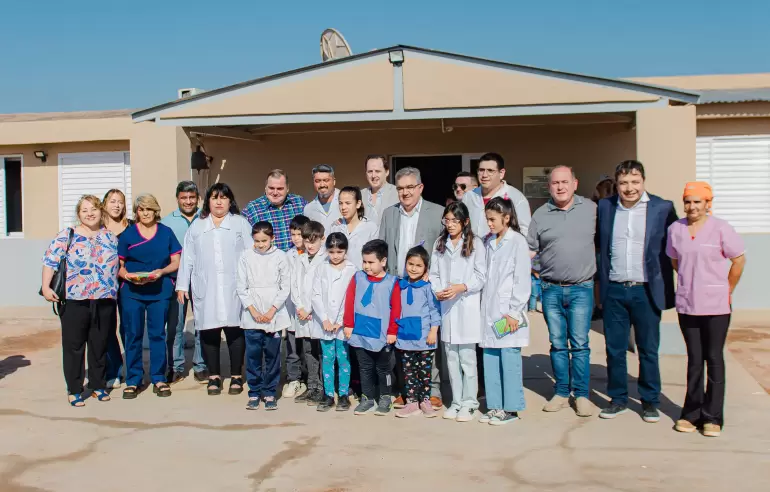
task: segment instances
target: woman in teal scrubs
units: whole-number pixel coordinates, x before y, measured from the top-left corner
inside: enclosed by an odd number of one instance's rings
[[[154,393],[162,397],[171,396],[171,391],[166,379],[166,346],[165,325],[169,302],[174,290],[173,280],[169,275],[178,270],[182,248],[171,229],[160,223],[160,206],[153,195],[143,194],[136,199],[134,210],[136,224],[126,229],[119,237],[118,249],[121,265],[119,276],[124,281],[119,292],[125,326],[126,387],[123,393],[123,399],[136,399],[138,387],[142,385],[144,374],[142,358],[142,346],[145,328],[145,319],[150,347],[150,373]]]

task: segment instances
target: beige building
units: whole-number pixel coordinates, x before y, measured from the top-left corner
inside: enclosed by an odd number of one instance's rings
[[[737,307],[767,307],[770,303],[758,288],[767,267],[759,255],[770,243],[770,74],[654,78],[622,80],[573,74],[404,46],[395,46],[197,94],[141,111],[0,115],[0,170],[3,184],[0,199],[0,262],[22,285],[5,286],[0,303],[15,305],[37,304],[40,256],[56,232],[74,221],[74,202],[84,193],[102,194],[109,188],[155,193],[166,213],[174,208],[173,191],[178,180],[194,178],[202,187],[220,180],[231,185],[241,206],[262,194],[266,171],[279,166],[291,175],[291,191],[312,197],[310,167],[323,162],[336,167],[338,184],[365,184],[364,157],[374,152],[389,155],[394,170],[409,165],[423,170],[427,198],[443,203],[455,174],[462,170],[472,171],[481,153],[496,150],[506,158],[507,177],[512,184],[523,189],[535,207],[545,202],[537,182],[544,169],[559,163],[573,166],[580,181],[579,193],[590,196],[597,181],[623,159],[638,159],[646,165],[648,190],[679,203],[684,182],[697,178],[711,181],[716,191],[715,214],[726,217],[746,236],[751,265],[734,300]],[[210,170],[199,174],[190,170],[190,153],[200,143],[213,161]]]

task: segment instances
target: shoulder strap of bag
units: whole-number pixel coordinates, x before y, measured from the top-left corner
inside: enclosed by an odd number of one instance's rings
[[[66,263],[67,259],[67,255],[71,245],[73,239],[74,233],[74,228],[69,228],[68,238],[63,258]],[[52,309],[55,315],[61,316],[62,309],[65,303],[65,300],[59,300],[61,301],[52,303]]]

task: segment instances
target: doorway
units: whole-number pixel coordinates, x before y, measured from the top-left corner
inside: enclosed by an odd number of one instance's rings
[[[453,198],[452,185],[457,174],[463,170],[463,155],[452,155],[414,156],[396,156],[392,157],[391,167],[394,171],[394,175],[400,169],[407,167],[413,167],[419,169],[424,186],[422,197],[426,200],[444,207],[448,199]]]

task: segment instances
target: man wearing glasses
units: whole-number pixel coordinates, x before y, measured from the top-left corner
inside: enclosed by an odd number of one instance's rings
[[[462,201],[463,196],[467,193],[475,189],[479,186],[477,178],[468,172],[463,171],[458,174],[452,187],[455,198],[458,201]]]
[[[506,171],[503,157],[496,153],[486,153],[480,159],[478,173],[478,180],[481,186],[464,194],[462,200],[469,210],[472,231],[477,235],[482,238],[490,232],[487,225],[484,207],[489,200],[495,197],[503,197],[511,200],[513,204],[521,231],[526,237],[531,219],[530,205],[524,195],[516,188],[508,184],[505,180]]]

